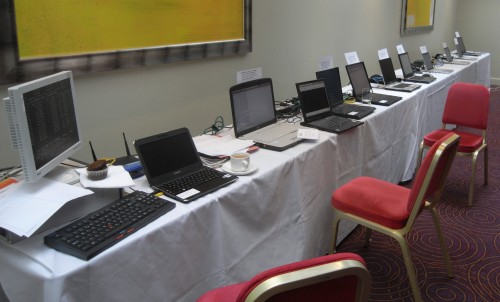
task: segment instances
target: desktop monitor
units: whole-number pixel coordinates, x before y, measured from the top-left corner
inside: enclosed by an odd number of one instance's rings
[[[76,152],[83,145],[79,131],[72,73],[65,71],[8,88],[8,97],[4,99],[4,103],[8,118],[12,147],[19,152],[25,181],[33,182],[38,180],[55,168],[62,162]]]

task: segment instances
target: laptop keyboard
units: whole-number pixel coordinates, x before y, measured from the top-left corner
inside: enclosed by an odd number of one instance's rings
[[[297,131],[297,127],[295,124],[289,123],[283,123],[278,127],[271,127],[267,129],[264,129],[260,132],[253,135],[252,139],[258,141],[258,142],[269,143],[274,141],[290,133]]]
[[[173,195],[177,195],[185,191],[193,188],[198,185],[223,176],[226,174],[214,169],[206,167],[203,168],[181,178],[180,178],[155,186],[159,189],[165,192],[167,192]]]
[[[354,122],[349,119],[343,117],[337,116],[331,115],[333,116],[325,117],[325,118],[310,122],[309,124],[313,126],[318,127],[332,129],[336,129],[336,131],[340,131],[348,129],[352,127],[352,123]]]
[[[138,191],[132,193],[114,201],[109,205],[95,211],[44,237],[44,243],[48,246],[67,254],[71,255],[84,260],[88,260],[125,238],[129,235],[153,221],[174,208],[175,204],[150,194]]]

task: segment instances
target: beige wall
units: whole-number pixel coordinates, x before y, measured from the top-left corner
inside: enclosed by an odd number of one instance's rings
[[[500,1],[496,0],[483,0],[479,1],[467,0],[459,0],[457,14],[457,29],[460,33],[468,50],[483,51],[491,52],[491,84],[500,85],[500,57],[496,54],[500,54],[500,41],[499,37],[500,21],[499,15],[500,11]]]
[[[426,45],[431,53],[441,52],[442,41],[451,44],[456,25],[457,3],[468,1],[443,0],[437,1],[435,28],[431,33],[400,37],[401,0],[253,0],[253,53],[243,56],[206,60],[96,73],[75,77],[75,82],[82,133],[85,141],[91,140],[99,156],[111,156],[124,154],[120,132],[125,131],[130,140],[184,126],[188,127],[194,135],[201,134],[206,127],[210,126],[218,115],[222,115],[227,124],[231,123],[228,88],[236,82],[236,71],[262,66],[264,76],[273,78],[276,100],[296,96],[295,83],[313,78],[320,58],[333,54],[335,65],[341,67],[344,86],[348,83],[346,78],[344,53],[355,50],[366,63],[369,74],[380,73],[377,61],[377,49],[388,48],[395,64],[399,68],[395,45],[402,43],[413,59],[419,58],[419,46]],[[10,149],[5,112],[0,107],[0,167],[18,163],[18,155]],[[88,162],[91,158],[87,142],[83,150],[77,153],[77,158]],[[477,45],[464,28],[463,35],[470,47]],[[5,97],[7,86],[0,86],[0,97]]]

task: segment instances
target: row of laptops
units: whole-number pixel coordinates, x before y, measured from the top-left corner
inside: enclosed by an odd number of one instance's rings
[[[257,145],[271,150],[282,151],[303,141],[296,135],[300,126],[307,126],[334,133],[340,133],[363,124],[359,120],[376,110],[371,106],[345,104],[341,85],[339,69],[335,68],[316,72],[316,80],[297,83],[296,87],[304,121],[300,123],[279,122],[276,113],[272,79],[266,78],[250,81],[235,85],[230,88],[230,98],[234,130],[236,138],[253,140]],[[194,144],[192,137],[186,127],[136,140],[134,145],[141,162],[148,181],[151,187],[176,200],[186,203],[212,192],[237,180],[238,177],[204,166]],[[371,87],[364,63],[363,61],[345,66],[351,85],[354,98],[360,102],[362,90]],[[389,106],[402,99],[398,96],[373,93],[372,102],[379,105]],[[380,62],[387,88],[396,79],[390,59]],[[400,57],[406,80],[409,73],[404,63],[405,56],[407,57],[409,69],[413,72],[406,53]],[[189,180],[195,174],[202,174],[206,181],[192,184]],[[179,180],[188,183],[179,185]]]

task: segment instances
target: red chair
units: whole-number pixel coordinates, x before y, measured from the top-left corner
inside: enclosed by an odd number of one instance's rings
[[[439,140],[430,148],[417,173],[411,190],[385,181],[363,176],[356,178],[342,186],[333,193],[331,202],[335,210],[335,215],[333,223],[333,234],[331,252],[335,252],[339,222],[344,219],[353,221],[367,228],[365,245],[368,246],[372,229],[392,237],[397,240],[401,247],[405,264],[413,293],[416,301],[422,301],[411,257],[405,236],[409,233],[416,219],[424,207],[430,210],[434,221],[445,260],[448,276],[453,277],[450,261],[446,245],[443,238],[439,218],[434,207],[440,198],[446,177],[459,145],[459,136],[451,133]]]
[[[337,254],[318,257],[270,269],[258,274],[248,281],[219,288],[209,291],[199,298],[197,302],[233,302],[237,301],[302,302],[340,301],[344,302],[353,301],[368,301],[371,282],[371,278],[364,261],[359,255],[348,253]]]
[[[442,119],[442,128],[425,135],[420,145],[417,163],[420,163],[424,149],[428,148],[445,135],[451,132],[458,134],[461,137],[457,155],[462,156],[468,156],[472,157],[472,172],[469,187],[468,206],[472,206],[473,199],[477,158],[480,152],[484,150],[484,184],[488,184],[488,150],[486,142],[486,135],[490,97],[489,90],[484,86],[476,84],[462,83],[455,83],[450,88],[446,101]],[[444,127],[451,124],[468,128],[466,130],[448,130]]]

